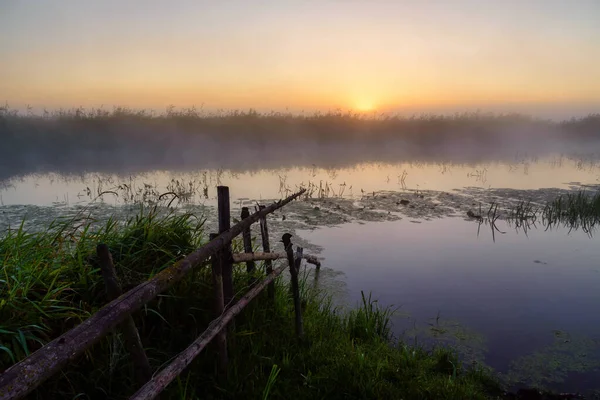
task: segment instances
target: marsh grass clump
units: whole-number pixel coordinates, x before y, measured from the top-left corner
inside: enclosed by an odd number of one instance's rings
[[[390,322],[390,318],[395,311],[390,308],[386,308],[379,306],[377,300],[372,300],[370,292],[367,298],[361,290],[361,298],[362,302],[359,308],[350,311],[347,315],[345,323],[349,331],[355,339],[367,339],[376,336],[389,339],[391,330]]]
[[[271,302],[262,294],[249,305],[236,320],[236,329],[229,337],[229,365],[225,381],[215,371],[215,348],[211,345],[169,386],[161,398],[170,399],[221,398],[274,399],[354,398],[483,399],[498,386],[489,370],[463,366],[453,350],[447,348],[425,349],[394,341],[390,333],[390,318],[394,310],[380,305],[369,295],[363,294],[361,303],[349,313],[333,307],[331,297],[307,284],[308,273],[306,269],[300,284],[306,336],[299,341],[294,334],[293,304],[285,275],[277,280],[275,301]],[[101,225],[92,221],[79,222],[72,219],[53,224],[44,231],[29,233],[22,227],[7,231],[0,239],[0,257],[3,266],[0,281],[0,371],[4,370],[90,316],[108,301],[95,256],[96,244],[107,243],[113,255],[118,277],[125,289],[144,281],[204,243],[203,219],[190,214],[160,213],[152,207],[125,221],[112,219]],[[154,371],[160,369],[204,331],[213,317],[211,273],[209,268],[200,267],[133,315],[144,347]],[[33,392],[28,398],[125,399],[138,389],[133,379],[133,367],[118,328]],[[234,270],[236,297],[247,291],[248,278],[243,266]],[[234,242],[236,251],[242,247]]]
[[[561,225],[566,226],[572,229],[578,229],[580,228],[586,232],[591,233],[600,221],[600,190],[595,193],[591,193],[584,191],[580,191],[576,193],[562,195],[547,204],[543,211],[543,217],[545,225],[550,226]]]
[[[576,230],[580,229],[591,236],[600,222],[600,191],[592,192],[581,190],[576,192],[566,193],[561,194],[545,203],[522,200],[516,203],[511,204],[505,207],[504,217],[509,224],[526,232],[531,229],[537,228],[537,223],[540,222],[545,229],[550,229],[556,227],[562,227],[572,230]]]

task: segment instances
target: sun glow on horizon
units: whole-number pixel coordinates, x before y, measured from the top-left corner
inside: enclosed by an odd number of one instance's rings
[[[364,113],[376,111],[377,107],[375,103],[375,102],[368,100],[364,99],[366,100],[361,100],[355,103],[353,109],[359,112]]]
[[[182,0],[180,8],[157,2],[148,7],[142,0],[130,0],[146,10],[140,14],[134,5],[123,10],[121,1],[73,2],[58,7],[51,2],[15,2],[7,7],[0,6],[0,77],[0,102],[22,109],[28,106],[52,109],[114,105],[148,109],[163,109],[171,104],[182,108],[201,104],[212,109],[305,110],[323,111],[340,109],[369,114],[393,110],[416,110],[502,107],[508,110],[536,109],[541,104],[571,104],[573,109],[597,109],[600,102],[600,53],[596,50],[600,35],[600,26],[594,17],[600,12],[600,2],[592,0],[575,8],[568,0],[557,0],[551,7],[538,2],[479,2],[456,0],[450,5],[443,2],[368,2],[345,2],[342,14],[338,2],[279,2],[260,8],[241,0],[212,4]]]

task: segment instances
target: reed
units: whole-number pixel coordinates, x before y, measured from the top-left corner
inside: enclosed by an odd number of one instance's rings
[[[543,210],[542,216],[544,225],[548,228],[556,226],[564,226],[570,229],[581,229],[589,234],[592,233],[600,222],[600,191],[593,193],[585,191],[580,191],[575,193],[569,193],[558,197],[552,201],[547,203]]]

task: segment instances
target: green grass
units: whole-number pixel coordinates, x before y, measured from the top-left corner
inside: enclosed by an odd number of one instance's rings
[[[294,336],[293,307],[286,279],[278,279],[275,302],[270,302],[263,293],[237,317],[235,333],[229,336],[230,365],[225,379],[216,374],[214,347],[210,346],[170,385],[162,398],[171,399],[220,398],[274,399],[365,398],[398,399],[483,399],[499,387],[489,370],[464,367],[451,349],[437,348],[431,351],[393,341],[390,334],[390,316],[395,310],[381,306],[369,296],[363,294],[362,303],[348,313],[334,308],[330,297],[309,287],[304,276],[301,287],[304,310],[305,337],[300,341]],[[64,221],[53,225],[43,232],[30,234],[22,229],[7,232],[0,240],[0,258],[3,264],[0,286],[0,372],[88,317],[106,303],[106,296],[94,255],[96,243],[106,242],[112,251],[120,281],[126,289],[146,279],[204,242],[203,220],[190,215],[160,214],[152,208],[127,221],[110,220],[101,226],[93,222]],[[202,332],[211,320],[211,276],[208,268],[200,268],[133,315],[142,341],[154,369],[164,366]],[[122,337],[118,332],[108,336],[33,393],[30,398],[90,398],[128,398],[137,388],[131,377],[133,369],[123,345]],[[235,286],[239,296],[244,293],[248,280],[241,266],[235,270]]]

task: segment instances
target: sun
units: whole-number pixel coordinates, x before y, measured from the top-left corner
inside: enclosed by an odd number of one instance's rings
[[[369,113],[377,110],[377,104],[372,98],[368,97],[356,96],[353,101],[354,105],[352,109],[360,113]]]
[[[369,112],[375,111],[376,109],[376,104],[372,101],[364,99],[365,100],[360,100],[355,103],[354,108],[356,111],[364,113]]]

